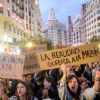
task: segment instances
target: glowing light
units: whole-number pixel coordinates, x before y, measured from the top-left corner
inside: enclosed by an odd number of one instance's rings
[[[3,4],[0,4],[0,7],[3,7]]]
[[[19,56],[21,52],[21,51],[18,47],[17,49],[16,52]]]
[[[38,5],[38,1],[36,0],[35,1],[36,5]]]
[[[100,50],[100,44],[98,44],[99,52]]]
[[[33,45],[33,43],[29,42],[25,45],[25,46],[29,48],[31,48]]]
[[[8,36],[6,35],[3,36],[3,41],[6,42],[7,42],[8,38]]]

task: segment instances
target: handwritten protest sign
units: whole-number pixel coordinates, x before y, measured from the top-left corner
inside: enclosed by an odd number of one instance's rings
[[[70,47],[62,49],[50,51],[41,53],[38,53],[38,56],[40,67],[42,70],[47,69],[58,68],[62,63],[74,65],[83,64],[94,62],[100,61],[100,52],[98,46],[98,44],[88,44],[86,45],[78,46],[74,47]]]
[[[15,79],[22,79],[23,72],[23,68],[24,64],[25,56],[21,55],[19,56],[17,55],[3,54],[4,53],[0,54],[0,78],[4,78]]]
[[[26,50],[28,51],[24,52],[25,56],[25,63],[24,70],[24,74],[32,73],[37,71],[40,70],[39,61],[38,63],[37,53],[42,52],[47,50],[47,45],[36,45],[38,46],[34,46],[31,48]]]

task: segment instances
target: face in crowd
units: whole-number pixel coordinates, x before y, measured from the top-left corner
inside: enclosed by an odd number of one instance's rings
[[[48,89],[49,90],[54,83],[54,79],[51,77],[47,77],[44,79],[44,83],[42,84],[44,84],[44,88]]]
[[[26,82],[20,81],[17,86],[17,94],[19,98],[24,98],[22,97],[29,98],[30,98],[30,89],[28,85],[29,84],[24,83]]]
[[[84,77],[80,78],[79,77],[80,86],[81,90],[86,90],[84,89],[88,88],[89,81]]]
[[[26,88],[23,84],[19,83],[17,87],[17,92],[19,96],[20,97],[21,97],[25,95],[26,95]]]
[[[2,80],[0,80],[0,95],[2,93],[6,93],[7,91],[6,90],[6,86],[4,81]]]
[[[72,75],[70,76],[69,77],[67,81],[68,87],[70,90],[71,91],[74,93],[78,93],[77,92],[79,86],[78,79],[77,80],[76,76]]]
[[[32,78],[31,74],[28,74],[26,77],[26,82],[30,83]]]

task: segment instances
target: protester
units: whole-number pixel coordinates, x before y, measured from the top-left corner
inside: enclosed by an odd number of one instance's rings
[[[0,100],[8,100],[7,92],[7,88],[5,83],[1,78],[0,81]]]
[[[13,95],[12,90],[12,80],[10,78],[7,82],[7,87],[8,93],[6,94],[10,97]],[[13,87],[13,89],[14,89],[14,88]]]
[[[20,80],[22,81],[11,79],[10,78],[7,84],[2,80],[0,80],[0,100],[100,100],[100,64],[94,63],[93,63],[88,66],[84,64],[76,66],[66,65],[67,64],[62,64],[60,69],[54,69],[36,72],[33,74],[29,74],[23,75],[24,77],[24,79]]]
[[[45,88],[48,89],[48,93],[50,94],[48,94],[50,98],[55,100],[59,100],[58,92],[55,80],[53,79],[55,78],[48,76],[50,77],[46,77],[44,80],[44,84],[43,82],[44,86],[44,90]]]
[[[51,100],[51,98],[49,98],[49,92],[47,88],[44,88],[42,91],[42,99],[45,100],[49,100],[47,99]]]
[[[60,84],[58,88],[59,94],[60,99],[63,100],[74,100],[72,99],[77,100],[100,100],[100,71],[96,71],[95,79],[93,80],[95,80],[94,83],[93,87],[89,88],[86,87],[88,86],[84,87],[88,89],[83,89],[85,90],[81,93],[79,85],[81,84],[79,83],[77,77],[75,75],[67,76],[67,68],[69,67],[64,64],[62,64],[61,67],[61,69],[63,73],[63,75],[60,81]]]
[[[95,64],[95,66],[93,70],[92,71],[92,79],[94,82],[94,78],[97,70],[100,70],[100,64]]]
[[[100,71],[98,70],[97,69],[94,81],[94,83],[93,87],[86,89],[83,93],[83,95],[85,99],[86,100],[100,100]],[[98,98],[99,99],[97,99],[97,98]]]
[[[86,88],[87,90],[89,82],[85,77],[80,77],[79,80],[79,84],[81,89],[81,93],[83,93]]]
[[[10,88],[10,91],[8,91],[8,96],[10,97],[14,95],[15,95],[16,91],[17,83],[18,85],[18,80],[14,79],[12,80],[12,84]],[[9,83],[8,82],[8,84],[9,84]]]
[[[29,84],[24,83],[26,82],[20,81],[19,81],[17,85],[16,94],[16,95],[11,97],[11,98],[8,99],[11,100],[33,100],[33,95],[32,97],[30,89],[28,85]]]
[[[58,88],[59,94],[60,99],[63,100],[74,100],[72,99],[77,100],[81,100],[80,90],[79,85],[78,79],[75,75],[71,75],[67,77],[67,67],[65,64],[62,64],[61,67],[61,69],[63,73],[63,75],[61,79],[60,84]],[[66,79],[67,78],[67,81]]]
[[[25,79],[24,82],[26,82],[29,86],[32,92],[32,95],[34,95],[35,86],[34,85],[31,81],[32,81],[32,74],[30,73],[25,75],[24,74]]]
[[[91,84],[89,85],[92,86],[93,85],[92,76],[93,64],[94,63],[90,63],[86,65],[86,68],[83,75],[85,77],[89,80]]]
[[[27,83],[31,83],[32,78],[32,74],[30,73],[28,74],[26,74],[25,79],[25,80]]]

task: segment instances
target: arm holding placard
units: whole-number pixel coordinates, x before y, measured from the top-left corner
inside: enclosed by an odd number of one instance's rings
[[[70,97],[69,93],[67,89],[66,82],[67,74],[68,66],[64,64],[62,64],[61,67],[60,67],[63,74],[62,79],[61,77],[60,83],[58,89],[59,96],[61,100],[67,100],[69,98],[71,100],[72,100],[71,95]]]

